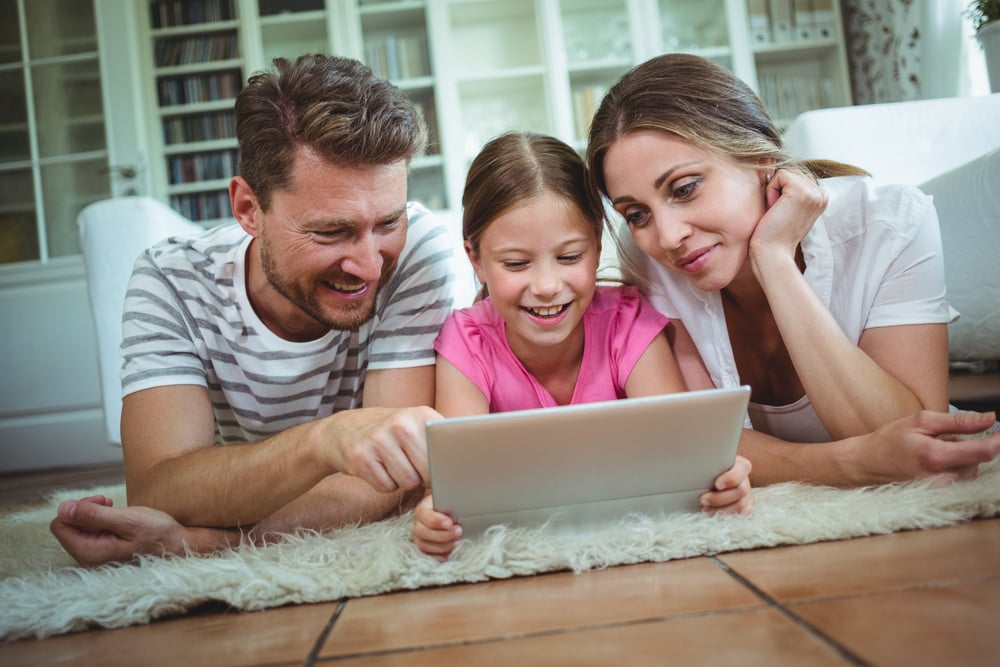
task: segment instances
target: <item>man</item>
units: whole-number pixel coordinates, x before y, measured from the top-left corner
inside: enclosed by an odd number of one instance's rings
[[[50,526],[55,537],[83,565],[129,558],[137,553],[205,551],[302,527],[320,529],[379,519],[414,504],[428,480],[423,422],[434,417],[434,338],[451,307],[452,245],[446,230],[421,207],[405,202],[408,161],[423,148],[427,130],[405,95],[354,60],[304,55],[294,62],[275,60],[276,72],[253,75],[235,102],[241,174],[231,180],[229,191],[236,224],[222,226],[191,238],[170,240],[148,250],[136,263],[125,302],[122,431],[128,508],[117,509],[101,496],[65,503]]]

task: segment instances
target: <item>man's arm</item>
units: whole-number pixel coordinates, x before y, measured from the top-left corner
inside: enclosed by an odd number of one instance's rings
[[[285,523],[273,514],[314,488],[324,498],[325,512],[331,512],[329,492],[336,494],[341,482],[318,484],[339,471],[362,479],[379,491],[413,490],[421,486],[426,475],[426,456],[423,438],[423,422],[437,415],[427,407],[396,411],[388,408],[427,404],[433,391],[433,366],[370,372],[364,398],[366,408],[345,411],[292,428],[256,443],[213,447],[214,423],[207,393],[203,387],[188,385],[155,388],[130,394],[124,401],[122,424],[127,487],[130,505],[144,505],[165,511],[187,526],[247,527],[270,516],[276,530]],[[381,516],[400,502],[398,498],[386,499],[374,513]],[[371,516],[371,508],[354,508],[347,513],[353,519]],[[299,503],[288,511],[300,517],[304,510]],[[360,488],[356,483],[346,482],[352,489],[351,496]],[[332,517],[327,516],[318,522],[328,526]]]

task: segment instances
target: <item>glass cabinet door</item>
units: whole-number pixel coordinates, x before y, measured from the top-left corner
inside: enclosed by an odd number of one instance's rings
[[[5,101],[0,107],[0,264],[34,261],[79,254],[75,222],[77,214],[86,205],[111,195],[107,155],[101,80],[93,4],[91,0],[64,2],[53,0],[0,0],[0,97]]]

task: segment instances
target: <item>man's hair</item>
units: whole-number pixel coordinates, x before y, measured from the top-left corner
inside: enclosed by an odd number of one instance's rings
[[[248,183],[264,210],[268,210],[272,191],[289,185],[294,155],[299,147],[307,148],[333,164],[351,167],[391,164],[400,161],[408,162],[425,147],[427,132],[423,120],[406,95],[393,85],[376,77],[368,67],[353,59],[321,55],[302,55],[292,62],[282,57],[273,60],[273,71],[255,73],[238,95],[235,103],[236,131],[239,147],[239,173]]]

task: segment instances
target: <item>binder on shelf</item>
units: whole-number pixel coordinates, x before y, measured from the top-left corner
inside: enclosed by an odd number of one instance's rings
[[[811,0],[814,20],[814,26],[815,38],[820,39],[828,39],[834,37],[836,28],[836,18],[833,0]]]
[[[801,41],[816,40],[816,25],[814,11],[814,0],[793,0],[793,19],[795,39]]]
[[[792,0],[769,0],[772,35],[772,41],[776,43],[784,43],[794,40]]]
[[[769,0],[747,0],[748,21],[750,30],[751,40],[752,44],[766,44],[772,42],[771,27],[771,23],[769,11]]]

